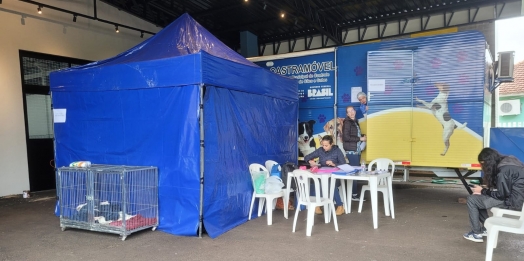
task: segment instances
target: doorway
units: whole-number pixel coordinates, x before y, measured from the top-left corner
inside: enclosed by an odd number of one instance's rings
[[[367,130],[368,137],[374,137],[367,141],[366,155],[367,159],[372,159],[384,157],[397,161],[412,161],[412,156],[413,118],[412,114],[413,106],[413,90],[414,86],[413,75],[413,51],[409,50],[393,50],[391,51],[370,51],[367,56],[368,104]]]
[[[90,61],[25,51],[20,50],[19,54],[20,60],[25,123],[28,166],[30,187],[30,191],[39,191],[56,189],[54,158],[54,139],[53,124],[52,101],[50,93],[49,74],[53,71],[71,67],[88,63]]]

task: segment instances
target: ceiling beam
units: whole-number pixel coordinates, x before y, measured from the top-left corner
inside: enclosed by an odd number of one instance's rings
[[[214,34],[220,34],[224,33],[237,31],[239,32],[247,30],[253,30],[257,28],[258,27],[265,27],[269,25],[267,24],[274,23],[280,21],[280,18],[274,17],[276,18],[273,18],[258,20],[254,22],[248,24],[244,24],[234,27],[229,27],[226,29],[221,30],[213,31]]]
[[[244,7],[246,4],[243,2],[240,3],[231,5],[229,5],[224,7],[209,9],[204,11],[196,12],[191,15],[194,17],[200,17],[205,16],[212,15],[240,7]]]
[[[377,23],[383,23],[400,19],[415,17],[426,16],[438,13],[451,12],[455,12],[469,9],[467,8],[493,5],[493,0],[471,0],[469,1],[459,1],[461,2],[445,5],[439,4],[438,6],[435,4],[422,4],[418,6],[419,10],[415,9],[418,7],[413,8],[413,12],[411,8],[407,9],[397,5],[396,10],[393,10],[385,14],[383,13],[378,13],[371,15],[371,18],[367,17],[359,17],[342,22],[340,28],[343,29],[356,28],[360,26],[376,24]],[[504,0],[500,2],[514,2],[519,0]],[[405,9],[408,12],[404,12]]]
[[[320,9],[314,4],[312,0],[295,1],[285,0],[280,0],[278,4],[274,3],[272,4],[278,7],[281,3],[285,3],[287,6],[291,6],[291,8],[287,7],[281,9],[289,10],[293,10],[293,12],[288,12],[292,15],[303,20],[308,24],[333,41],[337,45],[342,45],[342,39],[341,30],[337,24],[337,23],[328,18],[325,14],[321,14]]]

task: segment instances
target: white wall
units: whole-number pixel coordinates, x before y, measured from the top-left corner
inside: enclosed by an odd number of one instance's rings
[[[19,57],[19,50],[23,50],[89,60],[100,60],[109,58],[136,45],[151,36],[146,33],[143,39],[139,37],[141,33],[120,27],[120,33],[115,33],[114,25],[107,24],[79,17],[74,24],[72,15],[44,8],[41,15],[36,13],[37,6],[14,0],[4,0],[0,6],[0,158],[0,196],[15,194],[20,194],[29,188],[24,116]],[[162,29],[97,1],[97,14],[99,18],[152,32],[156,32]],[[87,15],[94,17],[93,0],[47,0],[40,2],[53,6]]]

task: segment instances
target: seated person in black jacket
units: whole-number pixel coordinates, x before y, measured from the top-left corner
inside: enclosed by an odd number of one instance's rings
[[[335,167],[346,163],[344,156],[342,152],[337,145],[333,145],[333,139],[331,135],[327,135],[322,137],[321,143],[321,147],[309,154],[304,157],[305,161],[310,163],[313,166],[317,164],[314,160],[315,158],[319,158],[318,163],[323,167]],[[340,185],[340,181],[337,181],[334,193],[334,198],[336,209],[336,214],[340,215],[344,213],[344,209],[342,201],[340,197],[338,188]],[[316,207],[315,213],[322,214],[320,207]]]
[[[478,156],[478,160],[484,173],[484,178],[487,182],[487,189],[477,185],[472,187],[473,194],[468,197],[467,202],[471,231],[463,235],[464,238],[475,242],[483,242],[483,236],[487,236],[487,232],[483,225],[485,220],[489,217],[487,209],[495,207],[520,211],[522,209],[524,201],[524,164],[513,156],[506,156],[499,154],[496,150],[489,148],[484,148]]]

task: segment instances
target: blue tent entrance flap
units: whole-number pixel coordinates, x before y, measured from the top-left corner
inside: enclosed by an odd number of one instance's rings
[[[204,223],[207,233],[213,238],[247,221],[250,203],[253,191],[250,174],[248,168],[250,163],[263,163],[270,159],[280,162],[293,161],[297,158],[297,117],[298,109],[297,102],[293,102],[260,95],[254,95],[222,88],[207,87],[205,95],[205,107],[204,111],[205,127],[205,148],[204,217]]]
[[[490,147],[497,150],[502,154],[507,155],[512,155],[516,157],[520,160],[524,162],[524,128],[490,128]]]
[[[296,160],[298,94],[296,80],[270,73],[248,61],[223,44],[187,15],[183,15],[159,33],[128,51],[109,59],[82,66],[51,73],[50,80],[54,109],[66,110],[66,121],[54,123],[57,167],[66,166],[72,161],[87,160],[99,164],[157,166],[159,170],[159,230],[178,235],[196,236],[200,222],[201,200],[200,194],[201,164],[204,160],[204,220],[210,236],[215,237],[246,221],[252,192],[247,164],[271,159],[281,162]],[[200,103],[204,106],[204,133],[200,132]],[[200,146],[200,139],[204,139],[205,148]],[[200,99],[205,90],[205,102]],[[199,154],[204,148],[204,159]]]

